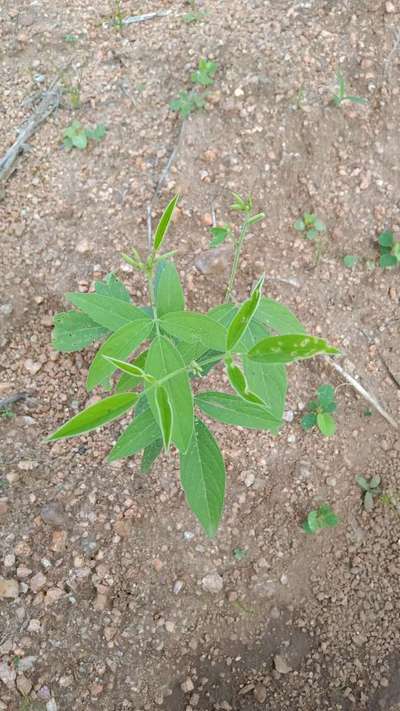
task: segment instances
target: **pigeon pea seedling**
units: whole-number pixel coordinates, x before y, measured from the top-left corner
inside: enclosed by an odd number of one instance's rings
[[[102,342],[89,368],[86,385],[89,392],[97,388],[115,391],[88,407],[57,429],[47,440],[54,441],[88,433],[133,411],[130,421],[115,443],[108,457],[111,462],[143,452],[142,470],[148,471],[162,450],[169,452],[172,447],[179,453],[181,482],[188,504],[209,536],[216,533],[223,512],[225,488],[225,468],[222,454],[205,418],[229,425],[276,433],[282,424],[287,384],[286,366],[295,361],[312,357],[320,353],[337,354],[338,350],[321,339],[308,335],[297,319],[285,306],[263,295],[264,275],[257,280],[248,297],[241,304],[233,301],[233,284],[237,270],[240,250],[236,249],[226,301],[205,313],[187,310],[182,286],[170,252],[161,253],[178,199],[176,195],[167,206],[154,233],[150,253],[144,257],[135,249],[123,258],[146,278],[150,304],[135,306],[127,289],[113,274],[96,283],[94,293],[67,293],[66,298],[76,308],[56,315],[53,343],[56,350],[67,352],[80,350],[94,342]],[[224,368],[230,385],[230,392],[209,390],[203,383],[209,371],[218,364]],[[248,225],[254,217],[251,202],[236,196],[235,209],[243,213]],[[196,383],[195,394],[192,389],[194,379]]]
[[[326,436],[331,436],[335,434],[336,428],[336,423],[331,413],[336,410],[335,392],[333,386],[328,384],[319,386],[317,393],[317,399],[310,401],[307,406],[308,413],[301,419],[301,424],[304,430],[307,430],[317,426],[321,433]]]
[[[181,91],[176,99],[170,102],[170,109],[178,113],[182,119],[186,119],[194,111],[204,108],[207,92],[199,93],[194,87],[191,91]],[[218,68],[218,64],[202,57],[199,61],[197,70],[191,74],[191,80],[195,87],[199,86],[205,89],[214,83],[214,77]]]
[[[79,150],[85,150],[87,147],[90,140],[99,141],[106,135],[106,127],[100,124],[93,129],[84,128],[79,122],[75,120],[64,131],[63,135],[64,141],[63,141],[65,149],[69,151],[76,147]]]
[[[315,214],[311,213],[305,213],[302,217],[298,219],[294,222],[293,226],[296,231],[302,232],[305,237],[310,240],[314,240],[318,237],[319,233],[324,233],[326,230],[326,226]]]

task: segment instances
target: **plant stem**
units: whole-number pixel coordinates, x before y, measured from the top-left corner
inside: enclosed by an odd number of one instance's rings
[[[239,264],[240,256],[243,243],[247,234],[249,225],[246,219],[241,228],[239,236],[235,244],[234,258],[230,275],[227,289],[224,300],[224,303],[229,303],[232,299],[232,293],[237,272]]]
[[[151,268],[146,268],[146,273],[148,285],[149,290],[150,302],[153,312],[154,320],[157,336],[160,336],[160,331],[157,310],[156,303],[156,299],[154,285],[154,264],[151,260]]]

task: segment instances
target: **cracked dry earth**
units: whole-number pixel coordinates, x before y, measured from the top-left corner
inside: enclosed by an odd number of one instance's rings
[[[121,263],[119,253],[147,246],[146,210],[151,201],[155,218],[176,190],[183,195],[168,244],[175,249],[189,307],[207,309],[222,298],[231,256],[227,248],[208,252],[210,223],[229,221],[230,190],[253,194],[256,206],[268,214],[247,243],[236,290],[242,299],[257,276],[265,270],[267,294],[291,307],[312,333],[321,334],[344,351],[343,366],[376,395],[397,422],[400,418],[399,270],[367,267],[377,256],[376,237],[384,227],[400,232],[399,44],[400,8],[396,0],[198,0],[197,10],[205,13],[198,22],[185,23],[188,5],[180,1],[121,2],[124,16],[167,9],[168,14],[117,31],[111,25],[112,1],[3,0],[0,8],[1,56],[0,154],[14,141],[17,129],[34,109],[35,96],[62,71],[64,91],[59,107],[38,130],[4,188],[0,205],[0,398],[23,391],[29,395],[12,407],[15,416],[0,416],[0,711],[152,711],[159,708],[169,711],[392,711],[400,709],[400,500],[398,432],[373,410],[321,359],[291,366],[286,422],[278,437],[211,424],[226,459],[229,480],[225,514],[217,538],[206,540],[183,501],[175,456],[161,458],[148,478],[140,475],[137,458],[109,465],[104,459],[119,431],[118,423],[89,436],[49,446],[43,437],[88,403],[83,382],[94,350],[60,355],[51,350],[51,317],[65,306],[65,290],[91,290],[94,280],[113,270],[125,281],[137,303],[146,298],[140,278]],[[183,122],[169,108],[203,55],[216,61],[219,67],[204,107]],[[302,409],[322,381],[336,386],[337,434],[329,440],[300,428]],[[75,118],[85,125],[106,124],[107,136],[84,151],[63,151],[62,131]],[[328,225],[324,251],[316,267],[313,246],[292,229],[293,221],[309,209]],[[299,526],[307,511],[327,500],[342,519],[339,527],[307,537]],[[381,475],[383,492],[372,513],[363,512],[355,475]],[[339,68],[351,93],[367,98],[367,105],[330,105]],[[80,83],[80,108],[72,112],[70,87]],[[342,265],[345,253],[361,257],[353,270]],[[172,152],[175,158],[157,194],[156,188]],[[240,561],[232,553],[237,547],[247,552]]]

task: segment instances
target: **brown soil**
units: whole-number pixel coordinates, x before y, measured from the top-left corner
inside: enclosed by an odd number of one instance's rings
[[[15,417],[0,417],[0,576],[19,583],[18,598],[0,600],[0,710],[211,711],[400,710],[399,496],[399,435],[375,412],[365,417],[367,406],[321,359],[291,367],[288,409],[294,416],[277,437],[213,425],[228,464],[229,488],[223,525],[215,541],[206,540],[187,508],[178,481],[177,459],[163,457],[146,479],[139,474],[137,458],[110,466],[104,459],[120,427],[116,425],[90,436],[49,446],[43,437],[86,404],[85,377],[94,349],[72,355],[56,354],[51,349],[51,316],[64,308],[63,292],[90,289],[94,279],[116,269],[139,303],[145,296],[140,278],[121,265],[119,253],[147,246],[146,209],[152,199],[154,217],[177,189],[184,196],[170,237],[191,305],[205,310],[221,299],[229,265],[229,250],[208,254],[208,225],[213,209],[219,222],[229,219],[230,190],[251,194],[268,218],[247,243],[238,288],[241,297],[264,269],[268,294],[292,307],[312,333],[321,333],[346,353],[345,368],[359,375],[397,421],[400,415],[399,378],[399,270],[367,269],[366,260],[376,258],[376,236],[385,226],[400,230],[399,47],[400,9],[396,1],[370,0],[211,0],[197,5],[208,13],[201,22],[188,24],[182,20],[189,7],[179,0],[122,1],[124,16],[168,8],[171,14],[125,27],[121,34],[109,26],[113,2],[3,0],[0,13],[2,35],[1,80],[3,91],[0,149],[3,154],[33,107],[28,100],[66,67],[64,85],[81,82],[81,107],[73,113],[67,91],[54,115],[39,129],[6,186],[1,208],[0,398],[24,390],[30,397],[14,406]],[[201,55],[216,59],[219,69],[205,109],[181,123],[168,104],[184,88]],[[337,386],[337,435],[330,439],[300,429],[301,410],[322,381]],[[74,117],[85,125],[106,124],[107,138],[85,151],[64,152],[59,137]],[[328,226],[325,252],[315,268],[313,246],[292,230],[293,221],[306,210],[314,210]],[[299,526],[306,512],[328,500],[343,520],[338,528],[307,538]],[[369,514],[363,512],[355,475],[381,474],[386,498]],[[368,98],[368,105],[330,106],[338,67],[345,75],[349,92]],[[223,591],[214,595],[202,589],[203,576],[215,572],[223,577]],[[176,157],[159,196],[153,194],[170,155],[177,145]],[[354,271],[343,267],[345,253],[362,257]],[[248,551],[240,562],[231,553],[238,546]],[[71,33],[79,36],[73,44],[64,39]]]

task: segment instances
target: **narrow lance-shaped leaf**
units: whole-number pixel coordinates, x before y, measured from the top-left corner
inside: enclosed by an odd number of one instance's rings
[[[240,397],[249,402],[262,405],[265,405],[262,399],[249,390],[245,376],[239,367],[233,363],[230,359],[226,359],[226,364],[227,372],[230,384]]]
[[[156,287],[156,306],[158,318],[170,312],[179,312],[183,311],[185,304],[184,295],[177,270],[174,263],[168,260],[161,260],[157,266]]]
[[[262,288],[264,280],[264,275],[258,281],[249,299],[244,302],[232,320],[229,326],[227,335],[226,348],[230,352],[237,342],[241,339],[250,323],[260,303]]]
[[[176,195],[169,203],[163,213],[156,229],[153,242],[153,249],[156,253],[160,248],[164,240],[171,220],[176,206],[180,196]]]
[[[91,431],[119,417],[134,406],[138,399],[138,395],[134,393],[121,393],[106,398],[90,406],[72,418],[46,439],[52,441],[74,436]]]
[[[134,376],[141,378],[146,381],[151,383],[155,382],[155,378],[149,374],[145,372],[142,368],[133,363],[128,363],[124,361],[114,358],[107,356],[103,356],[104,359],[111,364],[125,373]]]
[[[195,397],[195,403],[205,414],[214,419],[225,424],[241,426],[252,429],[269,430],[276,434],[282,421],[274,417],[265,407],[245,401],[240,397],[219,392],[208,391],[200,393]]]
[[[136,358],[129,364],[137,367],[140,371],[140,375],[135,375],[130,373],[122,372],[121,377],[118,379],[115,390],[117,392],[127,392],[132,390],[136,388],[142,381],[142,373],[144,368],[147,355],[147,349]]]
[[[59,313],[54,316],[54,328],[52,336],[52,343],[53,347],[56,351],[67,352],[79,351],[94,342],[101,339],[110,332],[109,329],[105,328],[94,321],[88,316],[81,312],[72,310],[67,312]]]
[[[168,451],[171,442],[173,422],[173,415],[167,391],[164,387],[160,386],[156,388],[155,399],[157,409],[158,419],[162,435],[163,443],[165,451]]]
[[[94,321],[104,327],[114,332],[127,323],[135,320],[147,318],[143,310],[114,297],[105,296],[95,293],[84,294],[78,293],[66,293],[67,300],[89,316]]]
[[[162,450],[163,444],[162,438],[158,438],[151,443],[145,447],[141,463],[140,470],[143,475],[149,473],[155,461],[160,454]]]
[[[338,354],[340,350],[329,345],[325,340],[309,336],[293,334],[294,335],[288,335],[268,337],[259,342],[248,352],[247,357],[251,360],[262,363],[287,363],[302,359],[309,358],[319,354]]]
[[[124,359],[134,352],[138,347],[149,335],[153,325],[149,319],[143,319],[127,323],[110,336],[104,344],[99,349],[89,369],[87,380],[87,389],[91,390],[97,385],[103,382],[113,374],[118,366],[114,363],[112,359]]]
[[[225,468],[223,458],[217,443],[212,434],[201,420],[196,419],[192,438],[187,452],[181,454],[180,459],[181,481],[186,497],[189,506],[200,522],[208,536],[215,536],[223,511],[225,488]]]
[[[138,411],[133,420],[123,432],[108,456],[108,461],[113,461],[131,456],[142,450],[161,437],[161,433],[158,425],[151,411],[148,407],[143,412]]]

